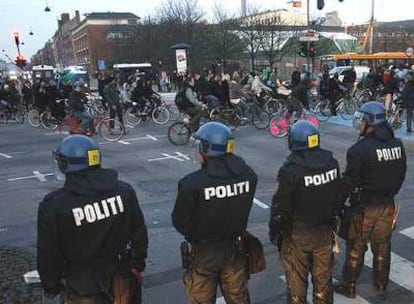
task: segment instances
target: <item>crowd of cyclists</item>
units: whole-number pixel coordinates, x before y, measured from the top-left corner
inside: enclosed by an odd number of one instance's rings
[[[79,81],[63,84],[53,80],[38,79],[33,83],[29,80],[21,78],[0,80],[0,120],[13,119],[10,114],[17,111],[26,113],[35,108],[39,114],[48,110],[56,120],[62,120],[69,115],[81,120],[79,133],[90,135],[94,113],[88,110],[99,108],[113,119],[117,119],[123,127],[125,133],[124,121],[133,125],[137,120],[141,122],[143,114],[151,116],[154,121],[161,124],[166,123],[171,119],[179,120],[178,112],[189,116],[192,131],[198,130],[202,117],[212,118],[211,112],[221,113],[221,109],[231,109],[231,117],[220,117],[227,125],[248,123],[258,117],[268,127],[271,118],[287,111],[288,115],[306,110],[313,112],[324,122],[324,118],[337,115],[338,110],[344,109],[344,117],[351,118],[354,112],[365,102],[375,100],[384,102],[389,118],[398,109],[399,128],[402,124],[402,109],[407,108],[407,131],[412,133],[412,120],[414,108],[414,71],[406,67],[398,67],[391,66],[372,69],[362,80],[357,78],[354,68],[347,69],[340,75],[331,73],[326,65],[318,78],[305,71],[297,69],[293,72],[290,82],[282,82],[278,79],[277,70],[268,70],[245,73],[235,70],[231,75],[220,72],[204,71],[185,76],[184,81],[180,83],[175,99],[175,104],[166,104],[155,90],[153,80],[142,75],[130,74],[125,83],[120,84],[117,75],[104,75],[98,78],[98,92],[94,94],[89,93],[89,88]],[[91,96],[101,96],[92,100],[97,106],[91,107]],[[339,107],[337,103],[344,103],[344,107]],[[151,113],[144,112],[149,108]],[[264,119],[263,113],[269,116]],[[256,112],[252,112],[252,106]]]

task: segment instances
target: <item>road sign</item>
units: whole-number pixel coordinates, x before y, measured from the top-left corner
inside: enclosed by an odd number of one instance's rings
[[[406,52],[405,52],[408,57],[412,57],[414,54],[414,48],[410,47],[406,49]]]
[[[105,60],[98,60],[98,69],[101,70],[105,70],[106,68]]]
[[[318,42],[319,40],[319,36],[313,36],[315,37],[309,36],[301,36],[300,38],[299,36],[299,41],[302,42]]]

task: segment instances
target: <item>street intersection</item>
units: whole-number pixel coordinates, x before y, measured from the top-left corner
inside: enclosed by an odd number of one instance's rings
[[[144,214],[149,234],[149,254],[143,283],[144,303],[155,304],[177,304],[186,303],[179,252],[179,245],[182,238],[172,226],[170,215],[175,201],[178,180],[199,167],[191,159],[189,146],[172,146],[166,137],[168,125],[162,126],[144,123],[136,128],[128,128],[128,133],[121,141],[114,143],[100,142],[104,167],[109,167],[118,170],[120,178],[134,186]],[[0,248],[18,248],[34,255],[36,242],[36,221],[38,204],[46,194],[60,186],[62,182],[54,180],[52,151],[66,134],[57,133],[31,127],[27,124],[21,125],[11,123],[0,130]],[[286,303],[284,274],[274,246],[270,244],[267,236],[270,200],[275,188],[276,173],[289,153],[285,139],[273,139],[267,131],[259,131],[251,127],[243,127],[235,131],[235,153],[243,157],[260,177],[249,221],[249,230],[263,241],[268,266],[265,272],[251,276],[250,285],[252,304]],[[363,272],[357,287],[358,297],[352,301],[335,294],[335,303],[375,304],[386,303],[401,304],[414,303],[414,226],[413,183],[414,175],[413,171],[414,139],[404,136],[408,161],[408,171],[406,180],[398,198],[402,206],[398,225],[393,237],[391,276],[391,281],[386,295],[379,295],[373,286],[371,276],[372,256],[367,253]],[[346,122],[335,120],[321,125],[321,146],[332,151],[344,170],[346,151],[357,139],[357,132]],[[335,276],[339,275],[344,257],[345,245],[341,243],[341,253],[336,259]],[[225,303],[218,291],[216,303]],[[0,274],[0,281],[8,279],[6,274]],[[311,287],[307,301],[311,302]],[[7,263],[8,259],[2,259],[0,264]]]

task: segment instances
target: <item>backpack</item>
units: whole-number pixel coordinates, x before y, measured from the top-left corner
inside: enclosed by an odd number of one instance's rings
[[[176,95],[174,100],[177,107],[180,111],[184,110],[192,106],[192,105],[187,99],[186,95],[186,91],[187,87],[183,87],[185,88],[180,89]]]

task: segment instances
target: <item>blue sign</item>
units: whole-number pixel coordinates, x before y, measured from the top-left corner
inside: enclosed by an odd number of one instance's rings
[[[105,60],[98,60],[98,69],[101,70],[105,70],[106,68]]]

